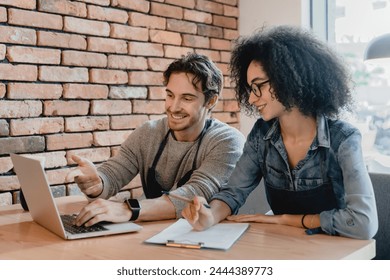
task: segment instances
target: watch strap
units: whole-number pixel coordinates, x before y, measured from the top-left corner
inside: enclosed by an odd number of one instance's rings
[[[126,199],[125,202],[131,211],[132,213],[132,217],[131,215],[130,221],[135,221],[139,217],[140,211],[140,205],[138,200],[136,199]]]

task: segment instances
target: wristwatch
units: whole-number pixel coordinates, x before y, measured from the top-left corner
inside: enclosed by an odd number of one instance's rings
[[[125,200],[125,202],[131,211],[132,213],[132,217],[131,215],[130,221],[134,221],[138,218],[140,211],[141,208],[138,200],[136,199],[127,199],[129,200]]]

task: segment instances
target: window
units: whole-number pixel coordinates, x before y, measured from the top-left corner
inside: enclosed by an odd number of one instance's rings
[[[390,0],[336,0],[320,1],[312,0],[312,5],[319,5],[321,8],[312,9],[312,22],[313,30],[321,30],[326,34],[325,38],[345,59],[351,69],[355,86],[354,91],[356,102],[356,111],[349,117],[349,121],[359,128],[363,136],[362,146],[364,155],[369,171],[383,172],[390,173],[390,62],[381,65],[363,61],[364,52],[369,41],[376,37],[390,32]],[[322,15],[326,15],[325,20],[317,19],[315,15],[316,10],[322,11]]]

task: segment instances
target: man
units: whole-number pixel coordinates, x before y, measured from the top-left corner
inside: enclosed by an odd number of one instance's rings
[[[242,134],[235,129],[217,120],[209,118],[210,112],[216,104],[223,85],[223,77],[221,71],[205,56],[197,54],[189,54],[170,64],[164,74],[164,83],[166,87],[165,107],[167,116],[162,119],[150,121],[135,130],[121,146],[119,153],[97,168],[89,161],[76,156],[72,158],[79,166],[74,178],[79,187],[92,201],[81,210],[76,220],[76,224],[90,226],[101,221],[121,222],[131,220],[143,221],[169,219],[181,217],[182,210],[185,206],[185,202],[166,195],[162,195],[163,190],[191,199],[196,196],[201,196],[208,200],[227,181],[241,153],[245,139]],[[125,203],[106,200],[119,192],[121,188],[129,183],[139,172],[146,199],[141,200],[129,199]],[[74,176],[76,172],[71,172],[68,177]]]

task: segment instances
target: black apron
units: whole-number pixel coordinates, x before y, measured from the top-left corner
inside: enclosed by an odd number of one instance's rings
[[[146,183],[142,178],[143,190],[146,198],[150,199],[151,198],[156,198],[161,196],[164,190],[161,185],[157,182],[156,177],[156,167],[159,160],[168,140],[169,135],[173,132],[169,129],[166,135],[160,145],[151,167],[148,170],[146,178]],[[192,167],[192,169],[187,172],[176,184],[178,188],[185,184],[189,180],[193,173],[196,168],[196,161],[198,153],[203,137],[211,123],[211,118],[205,121],[205,125],[199,137],[199,142],[198,140],[197,148]]]
[[[327,169],[329,162],[327,152],[325,148],[321,148],[322,161],[321,162],[322,178],[326,178],[328,179],[324,184],[312,189],[300,191],[294,191],[281,189],[273,187],[264,177],[266,194],[268,202],[272,210],[275,215],[282,214],[318,214],[325,211],[338,208],[336,197],[334,193],[331,181],[327,174]],[[264,171],[266,171],[266,165],[265,165],[269,142],[268,143],[265,148],[264,159]]]

